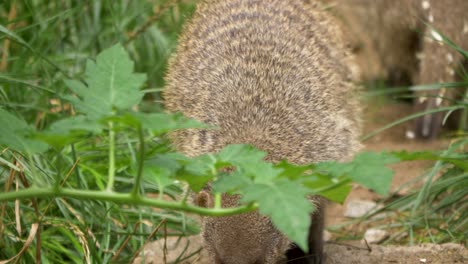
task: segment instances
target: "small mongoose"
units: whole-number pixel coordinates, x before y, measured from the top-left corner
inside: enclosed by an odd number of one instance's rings
[[[420,71],[417,79],[417,83],[422,84],[445,83],[451,83],[463,81],[459,74],[468,70],[468,60],[452,47],[441,40],[441,35],[445,36],[451,41],[465,51],[468,51],[468,1],[464,0],[452,0],[448,1],[428,0],[422,0],[420,5],[425,21],[429,24],[425,28],[420,57]],[[416,102],[415,108],[417,112],[437,108],[451,104],[452,100],[462,99],[465,94],[464,89],[455,89],[441,88],[443,89],[417,93],[419,98]],[[416,120],[415,125],[415,132],[419,137],[428,138],[434,138],[438,135],[442,125],[445,113],[437,113],[430,115],[426,115]]]
[[[460,82],[457,72],[462,72],[462,66],[466,69],[467,61],[454,49],[440,40],[440,35],[444,35],[465,51],[468,50],[468,0],[391,0],[321,0],[329,4],[333,3],[333,13],[344,21],[343,26],[347,31],[351,31],[350,36],[354,38],[355,43],[365,43],[366,52],[359,51],[366,57],[362,61],[362,75],[369,80],[384,78],[390,86],[407,86],[411,85]],[[456,94],[461,90],[445,89],[415,93],[419,98],[414,100],[415,112],[425,111],[448,105],[450,101],[463,97]],[[415,120],[413,130],[416,137],[421,138],[436,138],[439,134],[445,113],[429,114]],[[369,61],[373,53],[377,54],[378,60]],[[373,67],[365,67],[366,59]],[[375,69],[383,69],[377,73]]]
[[[187,116],[218,127],[214,130],[198,129],[181,130],[171,136],[177,150],[190,156],[219,151],[224,145],[239,143],[252,145],[268,153],[267,160],[275,163],[284,159],[299,164],[331,160],[349,160],[359,149],[360,111],[351,70],[352,60],[342,41],[339,28],[331,16],[324,12],[317,1],[297,0],[206,0],[199,3],[193,18],[185,27],[175,54],[170,62],[166,79],[167,84],[163,94],[166,109],[171,112],[181,112]],[[233,264],[276,263],[285,260],[287,254],[290,258],[300,257],[304,263],[323,263],[323,215],[324,203],[315,197],[319,210],[312,215],[312,223],[309,233],[309,252],[301,252],[282,234],[274,227],[269,219],[256,212],[226,217],[204,217],[202,235],[212,264]],[[222,195],[222,207],[231,207],[238,204],[239,196]],[[213,204],[202,197],[205,202],[200,205],[209,206]]]

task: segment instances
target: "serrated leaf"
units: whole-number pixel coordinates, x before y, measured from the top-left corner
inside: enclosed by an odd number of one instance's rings
[[[319,195],[326,198],[331,201],[339,203],[343,203],[346,198],[351,190],[351,185],[347,182],[342,182],[338,181],[338,179],[330,177],[329,175],[323,175],[315,173],[316,174],[308,175],[299,180],[304,184],[305,188],[306,187],[313,191],[313,195]]]
[[[225,173],[221,173],[216,181],[213,182],[212,187],[214,193],[228,193],[232,194],[239,190],[239,189],[244,188],[249,185],[253,184],[252,180],[243,173],[236,170],[236,171]]]
[[[25,121],[20,119],[1,108],[0,109],[0,129],[0,144],[7,146],[12,149],[21,152],[26,152],[31,154],[43,152],[43,151],[47,150],[48,146],[41,142],[35,140],[28,137],[30,135],[34,132],[34,129],[28,125]]]
[[[283,169],[275,167],[273,164],[267,162],[261,161],[249,164],[244,164],[243,171],[248,175],[250,175],[254,177],[254,182],[257,183],[261,183],[270,182],[279,176],[283,171]]]
[[[85,136],[92,134],[97,134],[101,133],[103,128],[100,124],[93,120],[89,120],[84,116],[75,116],[60,120],[52,124],[47,130],[33,134],[35,138],[55,147],[59,148],[77,141],[81,139]]]
[[[189,158],[181,154],[177,153],[171,153],[164,156],[178,160],[178,162],[184,167],[177,172],[176,178],[181,180],[187,182],[192,190],[196,192],[200,191],[206,184],[216,176],[216,159],[210,154],[203,155],[193,158]]]
[[[363,186],[373,190],[379,194],[383,195],[387,194],[390,188],[393,176],[393,170],[385,166],[400,161],[398,158],[391,154],[386,153],[364,152],[357,155],[353,161],[347,163],[329,162],[323,162],[316,165],[316,170],[334,177],[339,177],[344,175]]]
[[[322,173],[329,175],[329,176],[337,178],[341,176],[346,175],[352,171],[353,167],[354,166],[350,163],[341,163],[333,161],[329,161],[331,162],[321,162],[317,164],[315,170]]]
[[[132,113],[133,117],[140,122],[143,128],[148,129],[152,131],[156,134],[160,134],[165,133],[179,129],[196,128],[210,128],[209,126],[195,120],[187,118],[180,113],[173,114],[161,113]]]
[[[283,170],[279,168],[268,162],[264,161],[264,157],[266,156],[266,152],[257,149],[252,146],[243,144],[232,144],[234,145],[229,145],[222,149],[217,156],[220,163],[225,163],[230,164],[234,166],[243,173],[253,178],[255,183],[269,182],[280,175]]]
[[[92,121],[88,119],[84,116],[80,115],[81,116],[75,116],[60,120],[52,124],[48,130],[48,131],[59,134],[69,134],[73,132],[90,132],[94,134],[99,134],[103,131],[103,126],[96,122]]]
[[[258,203],[260,213],[270,217],[274,225],[285,235],[305,251],[307,251],[308,246],[307,243],[308,231],[310,224],[310,214],[314,209],[313,204],[306,198],[308,191],[300,183],[289,181],[285,179],[281,179],[267,184],[253,184],[243,189],[243,196],[242,201],[247,203],[254,202]]]
[[[381,195],[385,195],[389,192],[393,176],[393,170],[385,166],[399,161],[399,159],[392,155],[387,153],[365,152],[356,156],[354,160],[351,162],[352,168],[348,175],[352,180],[364,186],[373,190]]]
[[[275,167],[282,169],[282,174],[281,172],[280,177],[289,178],[287,179],[294,180],[299,179],[303,177],[307,171],[308,171],[315,167],[312,165],[298,165],[289,163],[286,161],[281,161],[281,162],[275,165]]]
[[[147,181],[156,184],[160,190],[161,190],[170,185],[174,184],[175,180],[173,172],[170,168],[154,165],[156,164],[149,164],[147,162],[143,168],[143,178]]]
[[[143,178],[147,181],[156,184],[160,189],[164,189],[165,187],[173,184],[176,180],[175,176],[178,170],[182,168],[181,164],[175,160],[175,157],[184,157],[181,155],[172,155],[173,153],[167,154],[161,154],[151,159],[144,162],[143,171]],[[138,168],[133,168],[135,175]]]
[[[352,185],[349,183],[343,183],[345,184],[337,185],[336,187],[317,193],[321,196],[331,201],[338,203],[343,204],[345,200],[348,196],[352,189]]]
[[[229,145],[221,150],[218,155],[220,161],[230,163],[236,166],[244,166],[245,164],[249,165],[256,162],[261,162],[266,155],[266,152],[256,149],[250,145],[240,144],[233,144]]]
[[[137,104],[141,101],[143,94],[139,89],[147,78],[144,74],[137,74],[133,73],[134,65],[128,54],[119,43],[110,48],[105,50],[97,56],[96,62],[88,60],[86,64],[85,80],[87,84],[87,88],[82,84],[80,84],[76,81],[67,81],[67,83],[79,98],[75,98],[67,97],[71,100],[78,112],[85,114],[91,119],[99,119],[104,117],[111,116],[114,110],[126,110]]]

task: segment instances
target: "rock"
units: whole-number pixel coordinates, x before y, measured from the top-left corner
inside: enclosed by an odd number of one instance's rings
[[[185,264],[196,263],[206,263],[206,252],[202,248],[202,238],[198,234],[197,236],[185,237],[168,237],[166,241],[167,252],[166,253],[166,263],[173,263],[179,259],[183,259],[183,261],[177,263]],[[152,242],[145,245],[143,252],[133,262],[133,264],[164,264],[164,238],[160,239]]]
[[[347,203],[345,210],[344,216],[346,217],[355,218],[359,218],[369,213],[374,210],[379,208],[375,202],[374,201],[362,200],[352,200]]]
[[[326,230],[324,230],[323,235],[323,240],[326,242],[331,240],[332,236],[332,234]]]
[[[367,229],[364,235],[364,239],[370,244],[377,244],[383,241],[389,237],[389,233],[387,231],[380,229]]]

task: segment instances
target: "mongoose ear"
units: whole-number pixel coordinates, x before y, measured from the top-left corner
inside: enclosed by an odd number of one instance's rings
[[[206,191],[200,191],[200,192],[196,194],[195,201],[196,205],[200,206],[201,207],[209,208],[213,207],[213,200],[211,195]]]

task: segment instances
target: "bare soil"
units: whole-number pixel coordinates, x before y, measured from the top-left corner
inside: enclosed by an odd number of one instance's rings
[[[328,264],[380,263],[384,264],[413,263],[445,263],[449,264],[462,263],[468,263],[468,251],[463,245],[453,244],[446,244],[440,245],[428,244],[413,246],[391,246],[369,245],[359,241],[333,242],[333,234],[325,248]],[[187,238],[169,238],[165,241],[156,241],[146,246],[144,251],[145,259],[139,258],[133,263],[165,263],[163,255],[164,243],[167,249],[166,263],[175,263],[177,256],[184,256],[178,259],[179,263],[209,263],[203,250],[200,235]],[[449,140],[421,141],[407,138],[406,132],[411,129],[411,124],[406,123],[387,130],[364,142],[364,150],[379,151],[405,150],[409,151],[428,150],[438,150],[446,148],[449,144]],[[365,109],[365,123],[364,134],[368,133],[402,117],[406,116],[412,112],[412,105],[402,103],[386,103],[384,108],[378,101],[371,104]],[[333,204],[329,206],[326,216],[327,227],[342,223],[348,219],[343,216],[344,209],[347,202],[354,199],[371,200],[377,200],[379,195],[356,185],[344,205]],[[406,162],[394,165],[395,175],[392,185],[392,190],[398,190],[403,184],[425,172],[432,164],[432,162]],[[404,189],[399,192],[405,193]]]
[[[444,244],[440,245],[428,244],[410,247],[404,246],[380,246],[376,245],[364,246],[361,244],[353,245],[335,244],[330,242],[325,246],[326,264],[358,264],[362,263],[369,264],[408,264],[412,263],[449,264],[467,263],[468,259],[468,250],[462,246],[457,244]],[[166,240],[167,253],[165,263],[163,255],[164,241],[156,241],[146,246],[145,252],[145,258],[137,258],[134,263],[160,264],[167,263],[175,263],[192,264],[190,263],[210,264],[206,255],[202,248],[201,236],[194,236],[179,239],[173,237]]]

